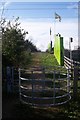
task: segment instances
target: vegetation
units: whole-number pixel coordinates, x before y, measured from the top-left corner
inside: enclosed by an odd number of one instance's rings
[[[32,59],[30,64],[29,67],[32,66],[45,66],[43,67],[47,66],[45,67],[54,66],[58,66],[58,63],[54,55],[46,52],[34,52],[36,53],[32,53]]]
[[[2,46],[3,50],[2,48],[3,65],[7,66],[8,64],[9,66],[12,65],[16,67],[18,67],[27,62],[28,64],[28,60],[29,62],[31,57],[30,55],[31,51],[37,51],[37,49],[30,41],[26,40],[25,39],[26,34],[28,34],[28,32],[26,32],[22,29],[20,27],[20,23],[18,21],[19,17],[18,19],[17,17],[13,23],[10,21],[6,22],[6,20],[3,20],[2,27]],[[5,63],[6,60],[6,65]],[[5,25],[6,24],[8,25]]]
[[[79,61],[80,63],[80,47],[76,50],[72,50],[72,59],[75,61]],[[70,58],[70,50],[66,49],[64,49],[64,55],[69,58]]]
[[[56,59],[53,54],[48,53],[44,53],[42,54],[41,55],[41,64],[44,66],[58,66],[58,63]]]
[[[7,96],[7,101],[6,99],[2,102],[4,102],[3,107],[3,119],[12,119],[10,118],[19,119],[37,119],[35,120],[39,119],[37,120],[47,119],[51,120],[55,119],[54,120],[58,119],[60,120],[60,118],[64,120],[64,119],[69,120],[80,120],[80,92],[79,92],[77,101],[73,101],[73,99],[70,99],[72,100],[68,103],[60,106],[49,107],[45,108],[35,108],[25,104],[20,103],[18,97],[18,96],[13,97],[12,95],[8,96],[10,95]],[[17,101],[16,99],[17,97]]]
[[[35,108],[25,104],[22,104],[19,99],[19,96],[18,95],[14,95],[10,94],[11,95],[6,94],[8,95],[3,94],[3,119],[9,119],[7,118],[12,119],[12,118],[17,119],[36,119],[40,120],[45,119],[53,120],[54,118],[55,120],[58,119],[62,118],[60,119],[73,120],[79,120],[80,118],[80,90],[78,93],[78,97],[76,101],[73,100],[73,98],[67,103],[63,105],[59,106],[50,107],[42,108],[38,107],[40,108]],[[51,66],[58,65],[55,58],[53,54],[45,53],[32,53],[32,60],[31,64],[34,65],[45,65],[49,66],[49,65]],[[52,59],[52,63],[51,61]]]

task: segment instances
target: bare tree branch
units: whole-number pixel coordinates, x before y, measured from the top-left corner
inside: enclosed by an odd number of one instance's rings
[[[6,2],[2,2],[2,6],[0,19],[0,25],[2,25],[3,18],[4,10]]]

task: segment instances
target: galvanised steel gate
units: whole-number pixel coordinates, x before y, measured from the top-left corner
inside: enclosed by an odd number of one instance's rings
[[[43,106],[45,107],[50,106],[48,107],[52,106],[59,105],[63,104],[67,102],[71,99],[70,90],[70,85],[71,87],[69,76],[69,69],[65,69],[64,67],[57,67],[53,66],[55,67],[32,67],[32,68],[28,70],[24,69],[19,69],[19,89],[20,101],[27,104],[34,106]]]

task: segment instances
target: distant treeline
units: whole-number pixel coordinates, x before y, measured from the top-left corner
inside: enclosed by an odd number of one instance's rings
[[[27,50],[33,52],[38,52],[38,50],[36,46],[30,41],[27,39],[28,40],[24,41],[25,50]]]
[[[72,59],[75,61],[79,61],[80,63],[80,48],[76,49],[78,50],[72,50]],[[70,58],[70,50],[66,49],[64,49],[64,55],[69,58]],[[52,49],[52,53],[54,53],[54,46]],[[49,52],[49,49],[47,49],[46,52]]]
[[[72,50],[72,59],[75,61],[79,61],[80,63],[80,48],[76,49],[78,50]],[[64,55],[69,58],[70,58],[70,50],[66,49],[64,49]]]

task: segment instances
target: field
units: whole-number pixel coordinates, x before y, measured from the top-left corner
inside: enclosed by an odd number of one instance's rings
[[[11,94],[3,93],[3,112],[2,116],[3,114],[3,119],[22,119],[20,120],[29,119],[27,120],[32,119],[39,119],[37,120],[48,119],[53,120],[54,118],[54,120],[58,119],[75,120],[80,120],[80,92],[79,90],[78,97],[76,100],[73,100],[73,98],[67,103],[63,105],[59,106],[43,108],[38,108],[32,107],[28,105],[22,104],[19,100],[19,94],[15,93],[17,94]],[[58,66],[58,64],[54,56],[52,55],[54,54],[44,53],[32,53],[32,58],[33,58],[31,62],[32,63],[27,66],[28,68],[32,66]]]
[[[58,66],[58,63],[55,58],[53,54],[45,53],[46,52],[41,53],[43,52],[39,52],[37,53],[32,53],[32,58],[31,62],[28,66],[28,67],[35,66]]]

